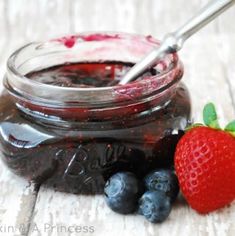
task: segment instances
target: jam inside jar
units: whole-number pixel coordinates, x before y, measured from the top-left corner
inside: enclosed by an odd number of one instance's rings
[[[37,183],[52,187],[60,191],[89,194],[102,193],[105,182],[112,174],[121,171],[132,171],[140,178],[153,169],[159,167],[166,167],[173,168],[173,160],[175,147],[190,119],[190,112],[191,108],[189,95],[186,86],[180,81],[183,74],[183,66],[176,54],[170,54],[157,63],[154,68],[147,70],[143,76],[135,81],[124,85],[117,84],[124,74],[147,53],[159,45],[159,41],[149,36],[145,37],[131,34],[101,33],[97,34],[91,33],[75,35],[38,43],[31,43],[16,51],[8,60],[7,71],[4,81],[5,88],[0,97],[0,146],[1,156],[6,165],[17,174]]]

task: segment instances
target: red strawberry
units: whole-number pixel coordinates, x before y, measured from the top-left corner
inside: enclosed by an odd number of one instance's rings
[[[235,120],[225,127],[225,131],[221,130],[218,124],[217,116],[215,110],[214,105],[210,103],[205,106],[204,111],[204,121],[209,127],[199,125],[198,127],[193,127],[182,137],[177,145],[175,156],[175,167],[182,193],[191,207],[201,213],[207,213],[223,207],[232,202],[235,198]]]

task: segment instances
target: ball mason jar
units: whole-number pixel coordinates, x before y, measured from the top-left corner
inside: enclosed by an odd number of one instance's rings
[[[102,193],[105,182],[112,174],[121,171],[132,171],[140,178],[153,169],[159,167],[172,167],[175,147],[190,119],[190,100],[187,88],[181,81],[183,74],[183,66],[177,54],[169,54],[156,64],[154,68],[156,73],[124,85],[86,88],[64,87],[42,83],[33,80],[27,77],[29,73],[59,65],[74,63],[111,62],[136,63],[146,54],[154,48],[159,46],[159,41],[150,36],[146,36],[118,33],[83,33],[42,42],[30,43],[19,49],[10,56],[7,63],[7,70],[4,80],[4,89],[0,97],[0,145],[1,157],[6,165],[16,174],[36,183],[52,187],[60,191],[89,194]]]

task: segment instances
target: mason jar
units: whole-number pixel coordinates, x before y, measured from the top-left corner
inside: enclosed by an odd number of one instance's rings
[[[112,174],[121,171],[132,171],[140,178],[153,169],[159,167],[168,167],[172,169],[175,147],[190,119],[190,100],[188,90],[181,81],[183,74],[183,66],[176,53],[167,55],[151,69],[155,71],[125,85],[114,84],[101,87],[72,87],[60,86],[55,83],[49,84],[31,79],[28,75],[43,70],[57,66],[66,65],[73,65],[77,63],[96,63],[115,62],[133,65],[154,48],[159,46],[160,42],[152,37],[120,33],[84,33],[41,42],[29,43],[13,53],[7,61],[7,70],[4,80],[4,89],[0,98],[0,146],[1,156],[4,162],[14,173],[31,181],[66,192],[91,194],[102,193],[105,182]]]

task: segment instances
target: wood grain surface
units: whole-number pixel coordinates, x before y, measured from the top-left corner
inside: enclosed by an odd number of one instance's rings
[[[154,225],[149,223],[139,216],[134,215],[128,216],[123,216],[113,213],[105,204],[102,196],[87,197],[57,192],[51,189],[46,189],[43,185],[39,188],[14,175],[1,162],[0,169],[0,235],[48,235],[52,236],[77,235],[118,235],[127,236],[137,235],[156,236],[161,235],[204,236],[235,236],[235,204],[211,214],[202,216],[190,209],[182,198],[178,200],[169,218],[162,224]],[[0,79],[4,76],[6,59],[15,49],[24,44],[31,41],[43,40],[65,34],[86,31],[114,31],[129,32],[155,36],[160,39],[166,32],[174,30],[178,25],[183,23],[198,9],[208,1],[166,0],[71,0],[0,0]],[[193,37],[186,44],[180,55],[185,67],[184,81],[190,89],[193,106],[193,116],[195,121],[201,121],[201,111],[204,104],[209,101],[216,102],[222,123],[224,124],[235,117],[235,6]],[[91,227],[94,232],[70,233],[64,229],[74,225]],[[3,226],[12,226],[16,232],[4,232]],[[53,230],[48,228],[54,226]]]

